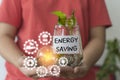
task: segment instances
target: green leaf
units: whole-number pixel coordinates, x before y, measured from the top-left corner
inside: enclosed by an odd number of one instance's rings
[[[65,27],[66,19],[66,14],[60,11],[55,11],[51,13],[57,16],[58,16],[58,22],[60,25],[64,25]]]
[[[70,19],[69,17],[67,23],[69,28],[71,29],[75,26],[76,22],[76,18],[75,17],[74,12],[73,10],[71,17],[70,15]]]
[[[63,26],[68,28],[69,29],[69,33],[72,34],[73,33],[73,29],[76,23],[76,19],[74,14],[74,10],[72,13],[70,16],[70,17],[67,18],[66,14],[60,11],[55,11],[51,13],[57,16],[58,16],[58,24],[63,25]]]
[[[106,59],[105,59],[102,67],[101,67],[98,75],[99,79],[101,79],[107,75],[109,75],[112,73],[119,72],[120,70],[120,69],[117,65],[117,57],[120,61],[120,52],[119,47],[120,49],[119,43],[117,39],[113,39],[115,40],[111,40],[107,41],[107,54]],[[105,76],[102,76],[100,75],[104,75]],[[106,74],[106,75],[105,75],[105,74]]]
[[[55,11],[51,13],[61,18],[65,18],[66,16],[66,14],[60,11]]]
[[[73,10],[71,17],[71,18],[73,21],[73,27],[76,23],[75,12]]]

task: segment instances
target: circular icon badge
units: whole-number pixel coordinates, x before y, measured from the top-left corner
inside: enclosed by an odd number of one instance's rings
[[[39,77],[45,77],[47,75],[48,71],[46,67],[42,66],[41,66],[37,68],[36,72]]]
[[[60,67],[56,65],[53,65],[49,67],[49,71],[52,76],[58,76],[60,73]]]
[[[67,66],[68,62],[68,59],[65,57],[61,57],[58,61],[59,65],[62,67],[63,67]]]
[[[38,45],[36,41],[32,40],[29,40],[24,43],[24,48],[25,52],[29,54],[33,54],[37,52],[38,48]]]
[[[47,45],[51,43],[52,39],[52,37],[50,33],[46,32],[44,32],[40,33],[40,35],[38,37],[38,41],[39,39],[40,44],[45,45]]]
[[[32,69],[36,68],[37,64],[37,60],[35,58],[31,57],[28,56],[28,57],[24,59],[24,64],[22,65],[24,65],[26,69],[30,70],[34,70]]]

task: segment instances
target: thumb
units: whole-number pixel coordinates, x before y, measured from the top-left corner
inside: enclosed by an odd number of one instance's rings
[[[72,67],[67,66],[65,67],[61,67],[61,72],[66,72],[73,73],[74,71]]]
[[[23,67],[24,61],[24,59],[27,57],[23,56],[22,57],[18,59],[18,63],[20,67]]]
[[[79,73],[81,71],[80,67],[75,67],[74,69],[74,73]]]
[[[32,77],[30,76],[36,75],[36,68],[32,70],[29,70],[24,67],[22,67],[21,66],[20,71],[27,76]]]

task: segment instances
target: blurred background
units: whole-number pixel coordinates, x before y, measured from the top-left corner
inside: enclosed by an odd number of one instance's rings
[[[107,31],[107,37],[106,35],[107,41],[110,40],[115,40],[113,39],[117,38],[120,44],[120,0],[106,0],[106,2],[109,14],[113,25],[111,26],[113,27],[108,28]],[[6,80],[4,79],[6,74],[5,65],[4,66],[5,62],[4,60],[0,55],[0,80]],[[106,47],[103,55],[100,60],[96,63],[96,66],[102,66],[107,54],[107,49]],[[116,80],[120,80],[120,74],[116,73],[115,76],[116,74]],[[119,62],[117,64],[120,68]],[[1,3],[1,0],[0,1]]]

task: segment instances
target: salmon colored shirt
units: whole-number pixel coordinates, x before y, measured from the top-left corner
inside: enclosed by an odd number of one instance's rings
[[[20,49],[23,50],[23,45],[25,41],[29,39],[33,39],[37,41],[39,39],[37,39],[40,32],[47,31],[53,34],[53,32],[55,24],[57,24],[57,17],[54,15],[50,13],[57,10],[58,10],[62,11],[67,14],[68,17],[72,12],[72,10],[75,10],[75,15],[77,19],[80,29],[82,40],[83,47],[84,47],[88,44],[90,35],[89,32],[90,32],[90,28],[95,28],[93,27],[101,26],[106,27],[111,25],[111,23],[108,14],[105,4],[105,1],[103,0],[2,0],[2,2],[0,5],[0,22],[4,22],[9,24],[17,28],[17,30],[18,30],[16,34],[18,37],[18,42],[17,42]],[[32,79],[27,77],[20,72],[16,67],[8,62],[6,62],[6,68],[8,73],[6,79],[7,80],[32,80]],[[91,69],[88,74],[84,79],[80,79],[80,78],[73,80],[95,80],[95,76],[94,71],[95,70]],[[64,80],[66,79],[58,78],[54,78],[50,77],[52,78],[42,78],[38,80]],[[67,78],[66,80],[68,80]]]

